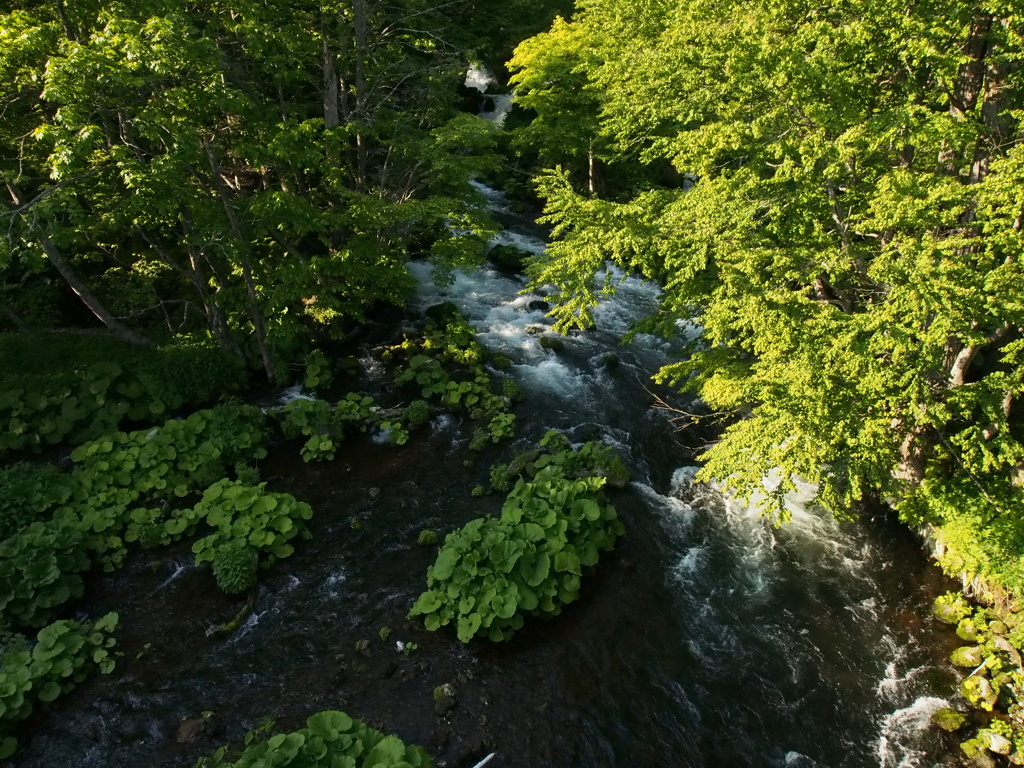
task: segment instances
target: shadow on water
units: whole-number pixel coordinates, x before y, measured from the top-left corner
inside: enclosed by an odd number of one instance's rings
[[[405,619],[437,550],[416,545],[419,531],[432,527],[442,535],[501,506],[499,497],[473,499],[469,493],[512,448],[467,451],[467,431],[457,420],[441,419],[401,449],[349,440],[331,463],[304,465],[293,445],[276,448],[261,467],[271,486],[312,503],[312,539],[263,574],[250,612],[230,635],[208,631],[233,619],[247,600],[220,595],[208,570],[194,567],[188,546],[132,555],[126,569],[90,585],[89,615],[119,610],[122,658],[114,675],[92,679],[27,724],[25,746],[14,762],[27,768],[189,765],[273,715],[281,728],[293,728],[318,709],[339,708],[431,750],[445,765],[468,768],[493,751],[492,767],[776,766],[841,768],[957,765],[956,752],[927,723],[955,678],[946,658],[957,639],[929,618],[931,600],[949,587],[906,531],[881,514],[839,525],[797,504],[792,524],[778,529],[692,480],[693,448],[671,430],[667,414],[653,410],[648,376],[673,353],[667,342],[642,336],[629,348],[618,347],[619,336],[657,299],[655,290],[619,274],[620,290],[598,310],[599,330],[566,338],[557,352],[538,341],[550,332],[539,294],[521,296],[522,282],[486,268],[458,277],[444,292],[432,286],[428,267],[417,266],[423,306],[447,299],[456,302],[491,348],[511,358],[511,373],[529,397],[518,412],[522,449],[554,427],[568,430],[573,441],[601,437],[619,449],[635,475],[633,485],[612,495],[628,533],[583,584],[581,599],[553,621],[530,620],[518,637],[502,645],[459,644],[451,631],[431,633]],[[206,731],[179,733],[180,722],[213,711]],[[433,690],[449,683],[455,705],[438,715]],[[419,646],[403,654],[398,643]]]

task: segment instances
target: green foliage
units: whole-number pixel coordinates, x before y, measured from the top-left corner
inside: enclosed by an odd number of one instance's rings
[[[379,426],[390,442],[396,445],[403,445],[409,441],[409,432],[400,421],[382,421]]]
[[[387,736],[339,711],[324,711],[309,717],[305,728],[289,734],[280,733],[263,740],[264,734],[246,736],[246,748],[236,757],[232,757],[227,747],[219,749],[213,756],[201,758],[195,768],[262,768],[266,766],[294,766],[298,768],[335,768],[339,766],[374,768],[432,768],[433,763],[425,751],[415,746],[407,746],[395,736]]]
[[[240,388],[247,378],[238,360],[216,349],[202,346],[173,346],[155,350],[141,350],[108,340],[75,341],[81,349],[53,337],[1,336],[0,341],[0,360],[6,372],[0,379],[0,423],[9,427],[0,434],[0,453],[12,450],[39,450],[67,439],[80,443],[115,429],[124,419],[145,420],[170,413],[186,405],[199,405]]]
[[[309,537],[308,528],[303,524],[313,516],[310,506],[287,494],[265,492],[263,483],[252,488],[225,478],[209,487],[196,507],[164,523],[169,530],[183,533],[191,530],[202,521],[215,531],[192,544],[197,564],[213,560],[218,583],[222,583],[217,564],[218,556],[227,583],[233,588],[242,582],[240,566],[243,553],[253,561],[258,554],[266,554],[268,563],[290,556],[295,551],[290,541],[298,535]]]
[[[406,409],[404,414],[404,418],[410,429],[415,429],[429,422],[431,415],[431,409],[429,404],[424,400],[413,400]]]
[[[522,391],[514,379],[509,378],[502,381],[502,395],[511,402],[516,402],[522,400],[524,397]]]
[[[511,483],[507,475],[508,465],[504,464],[496,464],[491,467],[489,477],[490,486],[493,490],[506,493],[511,489]]]
[[[0,617],[14,626],[41,626],[52,619],[54,610],[69,600],[80,598],[84,591],[84,583],[80,574],[89,568],[90,562],[83,550],[83,534],[78,529],[61,525],[55,522],[36,522],[0,543]]]
[[[318,460],[333,460],[338,443],[344,439],[347,428],[356,428],[365,433],[374,420],[376,406],[372,397],[354,392],[334,404],[318,400],[296,399],[273,413],[284,436],[290,439],[306,436],[307,440],[300,452],[305,461]]]
[[[260,481],[260,472],[258,467],[252,466],[244,462],[238,462],[235,466],[235,474],[236,478],[241,484],[248,485],[257,485]]]
[[[42,629],[31,647],[23,641],[10,644],[5,653],[0,671],[0,760],[9,757],[18,745],[12,733],[12,724],[28,717],[36,705],[49,703],[84,681],[91,670],[97,669],[106,675],[114,669],[113,648],[115,644],[112,633],[118,623],[118,614],[110,613],[91,625],[67,620],[55,622]]]
[[[467,642],[481,634],[493,641],[505,640],[524,624],[523,614],[557,616],[563,605],[577,599],[584,568],[596,566],[600,551],[610,550],[623,531],[622,523],[600,492],[606,479],[592,475],[574,476],[574,468],[582,468],[587,457],[579,458],[571,449],[544,456],[550,459],[534,472],[531,482],[520,478],[508,495],[499,518],[479,518],[448,536],[427,576],[427,591],[420,595],[409,616],[423,616],[426,628],[433,631],[454,621],[460,641]]]
[[[12,184],[8,237],[0,262],[0,288],[39,282],[34,267],[44,243],[49,258],[73,266],[115,312],[162,335],[183,330],[208,335],[225,348],[293,358],[313,335],[341,338],[375,301],[402,304],[414,286],[404,264],[409,254],[430,254],[447,265],[477,259],[492,225],[468,182],[495,165],[493,126],[456,110],[456,84],[466,69],[463,46],[446,43],[456,31],[449,9],[402,0],[326,14],[315,2],[205,5],[184,14],[174,3],[86,5],[69,10],[66,28],[58,8],[27,4],[0,14],[0,27],[7,32],[0,60],[0,96],[8,107],[0,134],[0,160]],[[310,65],[325,58],[345,86],[326,113],[321,81],[307,77]]]
[[[129,511],[138,505],[156,501],[172,502],[184,498],[223,477],[239,462],[265,456],[265,415],[254,406],[230,404],[195,413],[183,420],[170,420],[160,427],[128,433],[119,432],[79,446],[71,453],[76,466],[72,473],[75,489],[70,503],[58,512],[57,518],[63,525],[73,525],[86,534],[86,547],[99,556],[108,570],[121,562],[125,554],[124,535],[128,541],[146,539],[148,543],[165,539],[144,527],[155,522],[145,509],[135,514]],[[176,523],[168,525],[170,536],[180,536],[183,530]],[[179,520],[176,512],[170,511],[173,520]]]
[[[511,399],[494,393],[494,381],[485,366],[486,353],[477,340],[472,326],[450,305],[440,305],[445,311],[435,312],[439,324],[429,323],[419,339],[407,339],[385,351],[384,361],[401,360],[404,364],[395,377],[396,383],[418,393],[425,405],[419,407],[422,414],[427,401],[435,401],[441,408],[468,413],[472,420],[487,421],[486,426],[475,428],[470,446],[474,450],[480,450],[487,445],[511,438],[514,434],[515,416],[508,410]]]
[[[305,360],[304,387],[314,392],[328,389],[334,381],[334,375],[330,362],[324,353],[319,350],[314,350],[307,355]]]
[[[34,465],[23,462],[0,468],[0,542],[35,521],[43,521],[50,517],[54,509],[67,501],[72,492],[72,484],[69,477],[51,465]]]
[[[254,548],[246,544],[241,544],[237,540],[218,546],[212,562],[213,571],[218,587],[227,594],[231,595],[243,592],[255,585],[258,556]]]
[[[1019,400],[1024,391],[1024,314],[1020,224],[1024,153],[1021,131],[1024,47],[1019,15],[1007,4],[980,6],[959,0],[894,8],[862,0],[824,7],[802,0],[657,3],[588,0],[571,20],[520,46],[514,62],[519,99],[537,112],[534,145],[567,167],[552,167],[537,178],[555,240],[529,271],[535,283],[553,285],[557,329],[593,324],[593,308],[602,295],[615,289],[608,262],[661,286],[660,307],[639,329],[677,337],[677,322],[696,322],[704,332],[659,379],[699,395],[712,411],[733,416],[723,438],[705,453],[701,479],[717,479],[745,498],[763,496],[765,513],[786,520],[782,499],[798,477],[818,485],[819,503],[839,515],[868,494],[890,499],[909,525],[933,524],[948,552],[947,566],[1019,590],[1024,583],[1020,477],[1024,446]],[[613,169],[640,168],[636,186],[603,194],[599,184],[582,190],[578,158],[592,139],[597,158]],[[778,493],[764,494],[762,480],[775,470],[784,478]]]

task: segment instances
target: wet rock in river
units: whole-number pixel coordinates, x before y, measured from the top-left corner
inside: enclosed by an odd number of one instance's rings
[[[971,668],[979,666],[984,660],[986,655],[984,649],[980,646],[965,646],[955,649],[950,657],[951,662],[958,666]]]
[[[539,338],[539,343],[541,347],[556,352],[564,351],[565,345],[563,340],[556,336],[544,335]]]
[[[185,718],[178,727],[178,744],[189,744],[199,740],[207,735],[207,718],[202,717],[196,718]]]
[[[947,732],[954,732],[963,726],[966,721],[966,717],[961,713],[949,708],[942,708],[933,713],[931,717],[931,722],[938,727]]]
[[[435,710],[435,714],[442,717],[450,713],[457,705],[457,700],[455,696],[455,689],[450,683],[446,683],[434,690]]]
[[[488,257],[491,262],[500,270],[504,272],[518,273],[523,271],[527,261],[531,255],[530,253],[511,245],[497,245],[489,252]]]

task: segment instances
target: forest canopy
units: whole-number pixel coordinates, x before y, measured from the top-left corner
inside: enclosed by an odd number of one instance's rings
[[[23,2],[0,16],[0,167],[5,193],[0,204],[0,322],[16,331],[62,325],[69,312],[58,299],[66,282],[89,310],[71,318],[101,323],[122,340],[140,343],[206,336],[222,348],[261,361],[269,377],[311,337],[340,338],[377,302],[404,304],[412,285],[404,266],[407,259],[426,256],[445,269],[477,259],[492,227],[482,200],[467,182],[494,165],[492,126],[461,109],[458,90],[468,65],[491,47],[512,49],[510,35],[551,20],[549,3],[520,0],[483,14],[489,22],[466,23],[488,9],[469,0],[444,3],[404,0],[387,4],[357,0],[342,3],[146,0],[111,2]]]
[[[783,495],[798,476],[818,484],[820,503],[840,514],[865,497],[888,499],[911,526],[926,525],[945,549],[946,568],[1019,588],[1024,585],[1024,406],[1024,276],[1021,265],[1024,210],[1024,147],[1021,140],[1024,16],[1008,2],[877,2],[582,0],[577,16],[520,45],[510,65],[521,103],[539,116],[518,140],[551,165],[537,180],[557,239],[533,268],[533,281],[556,285],[560,327],[587,326],[601,291],[613,290],[608,262],[657,282],[664,289],[659,309],[642,329],[672,334],[678,323],[693,320],[705,330],[683,359],[663,368],[660,379],[698,394],[711,410],[732,416],[723,439],[706,452],[702,478],[718,479],[745,496],[767,493],[766,510],[785,518]],[[768,494],[763,480],[780,469],[784,481]]]

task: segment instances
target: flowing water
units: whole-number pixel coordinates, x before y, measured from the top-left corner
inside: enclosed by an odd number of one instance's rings
[[[192,565],[188,548],[134,555],[124,571],[90,585],[89,613],[120,610],[122,660],[113,676],[93,679],[28,724],[16,764],[35,767],[187,766],[270,715],[290,729],[319,709],[340,708],[428,748],[449,767],[468,768],[492,752],[491,768],[584,768],[664,766],[907,767],[956,766],[956,750],[928,721],[952,688],[955,674],[945,660],[955,640],[929,617],[930,601],[947,586],[908,534],[881,514],[853,523],[838,524],[792,496],[793,522],[776,530],[748,509],[693,481],[696,436],[673,432],[672,412],[657,408],[649,374],[673,355],[673,343],[644,335],[622,348],[620,336],[657,301],[657,289],[619,273],[610,274],[618,289],[596,311],[598,329],[565,337],[557,352],[539,342],[551,333],[543,294],[523,294],[523,280],[486,268],[458,274],[448,287],[437,288],[427,265],[413,265],[422,307],[453,300],[478,330],[483,343],[512,360],[510,371],[529,398],[519,409],[519,449],[529,447],[550,428],[566,430],[575,442],[600,437],[617,448],[633,472],[634,482],[612,498],[628,528],[618,547],[583,583],[582,598],[554,621],[531,620],[509,644],[460,646],[451,632],[430,633],[404,619],[436,550],[414,544],[424,527],[446,532],[483,513],[496,513],[500,498],[471,499],[469,489],[486,480],[489,463],[510,458],[514,447],[495,448],[481,458],[466,449],[470,427],[444,416],[402,449],[354,438],[330,463],[304,465],[292,445],[275,448],[263,469],[273,486],[311,501],[313,539],[263,575],[251,610],[230,635],[209,631],[237,614],[246,600],[219,595],[208,572]],[[543,248],[542,235],[523,221],[499,240],[535,251]],[[437,715],[432,691],[447,682],[456,693],[455,709]],[[215,712],[198,736],[179,729],[181,720]],[[497,212],[505,205],[499,192],[481,187]],[[679,340],[700,330],[683,326]]]

